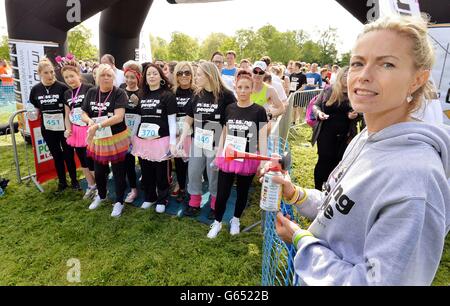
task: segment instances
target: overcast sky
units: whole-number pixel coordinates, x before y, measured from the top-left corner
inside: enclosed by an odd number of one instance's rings
[[[350,50],[357,35],[362,30],[362,24],[357,20],[334,0],[316,0],[312,1],[304,0],[236,0],[223,2],[200,4],[185,4],[171,5],[165,0],[155,0],[145,22],[143,30],[156,36],[169,40],[172,32],[179,31],[203,41],[211,32],[221,32],[232,36],[238,29],[249,28],[257,29],[267,24],[275,26],[279,31],[294,30],[305,30],[315,38],[316,31],[326,29],[330,26],[338,29],[340,43],[337,47],[340,52],[345,52]],[[87,20],[84,24],[94,32],[93,43],[98,44],[98,34],[99,14]],[[5,0],[0,0],[0,35],[6,35]]]

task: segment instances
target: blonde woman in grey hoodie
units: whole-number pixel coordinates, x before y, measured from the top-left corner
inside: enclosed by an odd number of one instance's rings
[[[427,35],[427,23],[421,17],[384,17],[366,26],[359,37],[353,50],[348,77],[348,94],[354,110],[363,114],[368,127],[349,144],[342,161],[330,175],[326,184],[326,191],[308,190],[293,185],[288,176],[279,180],[287,203],[293,204],[300,214],[314,220],[307,231],[279,213],[277,217],[277,232],[281,239],[288,243],[293,243],[297,251],[294,261],[295,271],[300,284],[307,285],[430,285],[434,279],[442,255],[445,239],[450,227],[450,188],[447,180],[450,175],[450,130],[448,126],[431,125],[414,119],[411,114],[420,107],[430,90],[427,83],[434,60],[433,49]]]

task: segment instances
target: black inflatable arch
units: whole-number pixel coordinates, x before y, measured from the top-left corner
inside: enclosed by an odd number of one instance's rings
[[[59,54],[67,54],[67,32],[80,23],[98,13],[102,11],[99,25],[100,43],[100,54],[113,53],[119,67],[127,60],[134,57],[135,49],[139,44],[139,34],[153,0],[79,0],[81,11],[80,22],[69,22],[67,18],[68,6],[68,1],[62,0],[6,0],[6,8],[8,31],[9,38],[36,41],[49,41],[58,43],[60,47]]]

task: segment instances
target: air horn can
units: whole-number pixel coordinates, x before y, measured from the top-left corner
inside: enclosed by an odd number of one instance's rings
[[[282,171],[288,169],[291,163],[291,158],[290,153],[285,153],[282,157],[278,156],[270,157],[238,151],[233,148],[234,147],[230,145],[225,148],[225,160],[230,161],[236,159],[249,159],[254,160],[269,161],[271,162],[271,166],[268,171],[264,176],[260,201],[260,208],[266,211],[271,212],[279,211],[282,198],[282,186],[273,182],[273,178],[279,176],[283,176]]]
[[[282,186],[273,182],[273,177],[283,176],[280,170],[276,168],[270,168],[268,172],[264,176],[262,188],[261,190],[260,207],[262,209],[269,212],[275,212],[280,210],[280,208],[282,197]]]

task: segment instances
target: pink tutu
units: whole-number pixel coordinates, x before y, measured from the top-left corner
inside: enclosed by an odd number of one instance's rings
[[[234,173],[239,175],[248,176],[256,174],[261,161],[253,160],[244,160],[243,162],[235,161],[237,160],[228,161],[223,157],[217,157],[215,162],[218,168],[223,172],[230,173]]]
[[[79,148],[85,147],[87,146],[87,142],[86,142],[88,126],[79,126],[75,124],[72,124],[72,131],[71,135],[66,141],[68,145],[72,147]]]
[[[158,161],[168,160],[169,144],[169,137],[164,137],[156,139],[152,139],[148,140],[146,139],[142,139],[136,136],[132,137],[132,152],[131,150],[132,155],[139,157],[146,160],[160,162]]]

